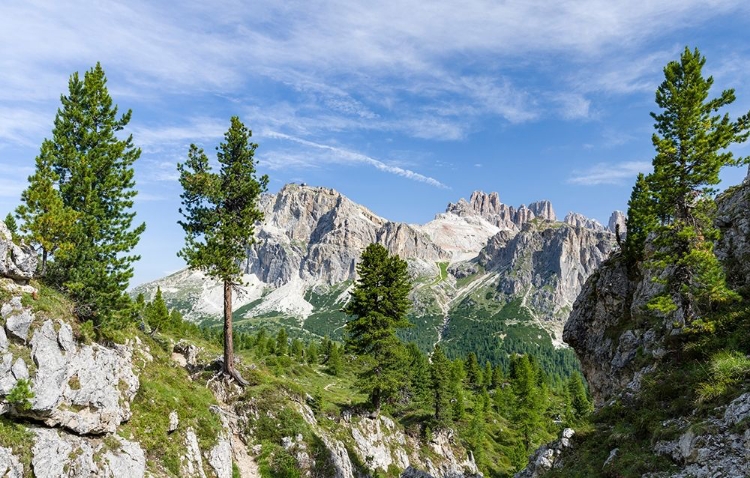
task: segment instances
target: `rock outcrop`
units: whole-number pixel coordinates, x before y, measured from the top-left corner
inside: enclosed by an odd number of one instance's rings
[[[561,458],[562,453],[572,445],[571,440],[575,433],[573,429],[569,428],[565,428],[561,433],[559,439],[551,443],[542,446],[529,458],[529,463],[525,469],[516,474],[514,478],[538,478],[544,475],[545,473],[554,468],[561,468],[563,465]]]
[[[55,429],[34,428],[35,442],[32,448],[33,457],[31,465],[36,477],[44,478],[96,476],[117,478],[124,477],[143,477],[146,469],[145,454],[138,444],[124,439],[116,435],[110,435],[108,440],[90,439],[74,435]]]
[[[618,255],[606,262],[587,281],[575,303],[569,320],[565,326],[563,338],[576,350],[597,408],[614,406],[631,407],[643,400],[644,385],[652,373],[680,366],[673,357],[676,352],[669,338],[683,334],[684,315],[679,306],[668,318],[649,310],[646,304],[662,293],[665,281],[674,272],[670,266],[660,269],[636,265],[637,270],[629,270],[625,259]],[[750,393],[745,393],[733,399],[727,406],[715,408],[713,412],[672,417],[660,424],[677,438],[652,442],[653,453],[669,458],[676,471],[648,473],[649,478],[677,477],[749,476],[750,472]],[[747,180],[741,185],[729,189],[717,200],[718,208],[716,223],[723,234],[715,249],[727,273],[728,283],[737,288],[747,287],[750,282],[750,184]],[[612,449],[606,466],[616,466],[619,450]],[[646,255],[651,253],[652,243],[647,243]]]
[[[0,277],[5,277],[19,281],[27,281],[31,279],[36,271],[38,262],[36,253],[29,246],[15,244],[12,239],[12,234],[8,229],[4,222],[0,221]]]
[[[480,253],[477,261],[487,270],[497,272],[499,277],[498,291],[503,299],[523,298],[525,304],[538,314],[549,330],[554,331],[557,337],[561,337],[562,327],[579,292],[587,279],[611,253],[615,248],[613,235],[605,231],[595,231],[587,228],[573,227],[563,223],[557,223],[552,227],[548,227],[526,224],[520,232],[514,234],[510,231],[501,231],[490,239],[487,245]]]

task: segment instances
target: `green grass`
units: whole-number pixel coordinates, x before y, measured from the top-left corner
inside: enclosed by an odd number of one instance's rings
[[[148,345],[154,358],[153,362],[147,362],[139,372],[140,388],[131,406],[132,416],[131,420],[120,428],[119,432],[124,438],[138,441],[147,453],[149,466],[153,467],[159,464],[173,476],[179,476],[180,457],[184,452],[184,434],[188,427],[192,427],[195,431],[202,449],[209,450],[216,444],[218,435],[222,428],[221,421],[209,408],[217,403],[212,393],[205,386],[205,381],[193,381],[189,379],[185,370],[172,363],[169,355],[159,344],[149,337],[144,335],[140,338]],[[179,418],[179,428],[172,435],[168,435],[169,415],[172,410],[176,410]]]
[[[448,271],[447,271],[449,263],[447,262],[437,262],[436,264],[438,267],[439,271],[438,276],[433,283],[433,285],[435,285],[447,279],[448,275]]]
[[[3,416],[0,416],[0,446],[11,449],[23,465],[24,469],[24,477],[31,477],[31,466],[32,452],[30,444],[33,442],[34,434],[23,425],[12,421]]]

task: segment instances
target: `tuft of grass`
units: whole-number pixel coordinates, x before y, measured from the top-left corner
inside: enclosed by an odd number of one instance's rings
[[[33,442],[34,434],[21,424],[14,422],[3,416],[0,416],[0,446],[11,449],[23,465],[25,470],[31,470],[32,448],[29,444]]]
[[[731,389],[747,376],[750,375],[750,359],[740,352],[723,350],[716,353],[711,357],[709,368],[709,379],[699,384],[697,390],[697,399],[698,403],[708,402],[721,396]]]

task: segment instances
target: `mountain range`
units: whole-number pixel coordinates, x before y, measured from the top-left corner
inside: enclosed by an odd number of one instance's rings
[[[245,331],[285,327],[292,336],[326,336],[341,340],[346,316],[340,311],[355,280],[358,257],[367,245],[376,241],[407,261],[413,282],[411,320],[415,326],[402,332],[403,339],[413,341],[426,352],[439,342],[451,356],[474,350],[480,359],[504,363],[509,352],[529,352],[529,347],[564,348],[560,333],[574,301],[586,279],[616,247],[615,228],[625,233],[625,218],[622,212],[614,211],[607,226],[576,213],[569,213],[560,222],[549,200],[514,207],[502,203],[497,193],[474,192],[468,201],[462,198],[423,226],[389,221],[331,188],[289,184],[275,194],[264,195],[259,202],[266,218],[255,230],[255,240],[243,262],[244,284],[234,298],[235,330]],[[198,271],[187,269],[135,288],[133,294],[143,293],[150,300],[159,286],[168,306],[179,310],[189,319],[207,326],[219,321],[222,308],[222,286]]]

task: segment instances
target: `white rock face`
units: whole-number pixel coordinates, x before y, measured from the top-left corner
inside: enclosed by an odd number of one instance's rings
[[[198,443],[197,436],[192,428],[188,428],[185,437],[185,453],[181,458],[181,476],[207,478],[203,467],[203,461],[200,448]]]
[[[208,457],[209,464],[216,474],[217,478],[232,478],[232,446],[229,437],[224,432],[219,438],[217,445],[210,450]]]
[[[73,341],[70,326],[59,322],[59,332],[56,332],[52,320],[47,320],[35,331],[31,341],[33,358],[38,367],[32,382],[32,389],[35,394],[29,415],[43,420],[49,426],[61,426],[79,434],[114,433],[119,424],[131,417],[130,404],[139,387],[138,377],[133,373],[131,362],[132,350],[125,346],[105,347],[98,344],[77,346]]]
[[[30,247],[17,245],[12,242],[12,236],[4,222],[0,221],[0,277],[6,277],[20,281],[27,281],[31,279],[36,271],[37,267],[37,255]]]
[[[515,478],[536,478],[540,477],[553,468],[557,468],[562,465],[560,458],[564,450],[571,446],[571,439],[575,433],[573,429],[566,428],[562,431],[559,439],[546,445],[541,446],[529,459],[529,463],[525,469],[520,472],[516,473]]]
[[[7,478],[23,478],[23,466],[18,457],[12,453],[11,448],[0,447],[0,477]]]
[[[117,450],[109,450],[102,440],[79,437],[54,429],[34,428],[36,439],[32,449],[32,468],[37,478],[56,478],[64,476],[76,477],[80,476],[123,477],[143,477],[145,473],[145,454],[138,444],[114,435],[111,436],[120,443]]]

